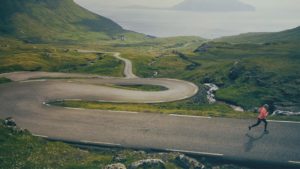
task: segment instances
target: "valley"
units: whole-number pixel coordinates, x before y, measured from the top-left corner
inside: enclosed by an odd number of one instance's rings
[[[258,33],[247,33],[235,36],[207,39],[197,36],[157,37],[126,30],[110,19],[93,13],[77,5],[71,0],[4,0],[0,8],[0,118],[13,117],[17,122],[18,126],[30,130],[24,132],[1,123],[0,130],[0,168],[42,168],[46,166],[53,168],[98,168],[117,161],[112,158],[118,154],[126,154],[124,163],[128,167],[138,159],[134,149],[147,149],[143,157],[150,158],[153,149],[159,151],[152,156],[166,159],[165,169],[184,168],[175,161],[179,153],[195,156],[209,168],[213,168],[218,162],[202,160],[202,158],[211,158],[210,154],[220,154],[224,160],[219,164],[227,168],[243,168],[237,165],[225,166],[229,162],[244,161],[248,160],[263,163],[271,163],[270,167],[298,167],[293,162],[299,160],[299,152],[298,133],[300,117],[300,50],[299,45],[300,27],[278,32]],[[51,152],[43,157],[37,152],[46,149],[62,155],[59,148],[68,152],[66,156],[80,158],[86,165],[67,159],[59,165],[54,165],[59,159],[51,159],[52,164],[30,159],[31,152],[20,152],[16,146],[20,146],[22,151],[37,144],[39,149],[34,148],[34,158],[52,158]],[[257,116],[259,107],[264,104],[269,104],[270,133],[260,134],[259,129],[250,134],[247,127]],[[97,148],[105,147],[104,143],[115,143],[120,150],[113,146],[98,152],[86,145],[91,152],[61,143],[51,141],[95,144]],[[260,147],[266,147],[268,156],[260,156],[264,153]],[[164,158],[159,152],[168,151]],[[12,164],[16,157],[19,164]],[[291,146],[285,146],[284,138]],[[219,88],[207,93],[212,87]],[[255,169],[258,166],[244,165]],[[11,151],[9,158],[4,155]],[[25,162],[25,158],[29,158],[29,162]],[[41,137],[36,139],[33,135]]]

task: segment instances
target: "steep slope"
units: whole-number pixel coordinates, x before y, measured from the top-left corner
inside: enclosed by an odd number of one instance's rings
[[[299,67],[300,63],[300,54],[299,43],[289,42],[254,44],[235,44],[223,42],[209,42],[201,45],[195,52],[196,56],[194,60],[205,65],[210,65],[206,68],[202,65],[202,70],[198,69],[202,74],[201,78],[204,83],[212,83],[216,84],[221,88],[216,93],[217,99],[234,104],[239,105],[248,110],[252,110],[253,108],[262,104],[267,103],[271,105],[273,110],[282,110],[295,112],[299,112],[300,108],[300,90],[299,86],[300,82],[300,71]]]
[[[300,25],[299,27],[292,29],[279,32],[269,33],[250,33],[242,34],[235,36],[231,36],[219,38],[214,40],[215,41],[219,41],[235,43],[259,43],[278,42],[299,42],[300,40]]]
[[[15,37],[19,39],[25,39],[29,41],[36,42],[62,40],[66,41],[69,40],[100,39],[110,38],[114,36],[117,36],[122,33],[129,33],[120,26],[107,18],[92,13],[74,3],[73,0],[2,0],[0,8],[0,36],[8,36]]]

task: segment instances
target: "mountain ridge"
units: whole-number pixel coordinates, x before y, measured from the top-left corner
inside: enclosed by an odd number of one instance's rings
[[[97,39],[111,39],[111,37],[124,33],[130,33],[130,31],[124,30],[121,26],[109,19],[93,13],[76,4],[73,0],[28,0],[24,1],[20,0],[3,0],[0,9],[0,36],[6,36],[15,37],[18,39],[24,39],[32,41],[40,42],[42,41],[69,40]]]
[[[221,37],[221,38],[214,39],[214,41],[220,41],[234,43],[263,43],[282,42],[299,42],[300,40],[300,26],[298,26],[298,27],[290,29],[277,32],[256,32],[244,33],[237,35]]]

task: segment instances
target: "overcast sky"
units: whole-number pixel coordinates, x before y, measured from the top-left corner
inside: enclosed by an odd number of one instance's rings
[[[139,32],[159,36],[195,35],[209,38],[213,38],[221,36],[233,35],[248,32],[267,32],[278,31],[295,27],[300,25],[300,0],[226,0],[227,2],[240,1],[254,7],[256,11],[234,12],[211,12],[179,11],[145,9],[141,8],[137,9],[126,7],[139,6],[154,8],[170,8],[184,1],[185,0],[74,0],[80,5],[94,12],[112,19],[125,28]],[[225,0],[220,0],[220,1],[225,2]],[[215,0],[214,2],[219,2]]]
[[[151,7],[170,7],[184,1],[185,0],[75,0],[75,2],[91,7],[89,8],[116,7],[124,7],[128,6],[137,5]],[[239,0],[241,1],[254,6],[259,9],[272,9],[270,10],[284,9],[288,11],[291,10],[295,11],[296,10],[300,11],[300,0]]]

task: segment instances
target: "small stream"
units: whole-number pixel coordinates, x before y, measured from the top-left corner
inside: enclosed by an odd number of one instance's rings
[[[300,112],[285,111],[283,110],[275,110],[272,114],[271,116],[278,115],[293,116],[300,116]]]
[[[212,104],[217,102],[225,104],[229,106],[234,110],[240,112],[244,112],[244,109],[242,107],[235,105],[230,104],[222,101],[217,101],[215,97],[215,94],[214,94],[218,89],[219,91],[219,87],[216,85],[212,83],[205,83],[204,85],[210,88],[209,89],[207,92],[207,97],[209,104]]]
[[[219,90],[219,87],[214,84],[210,83],[205,83],[204,85],[210,88],[208,89],[207,93],[207,97],[209,104],[212,104],[216,102],[215,95],[214,93],[218,90]]]

